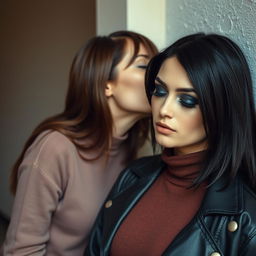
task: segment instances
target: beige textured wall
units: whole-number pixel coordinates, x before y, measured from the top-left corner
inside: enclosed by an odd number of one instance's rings
[[[159,50],[160,50],[166,46],[166,14],[165,16],[166,10],[166,0],[127,0],[127,29],[136,31],[145,35],[151,39],[155,43]]]
[[[0,10],[0,57],[0,132],[0,210],[9,215],[11,209],[12,199],[8,190],[8,182],[9,170],[21,150],[26,138],[28,137],[34,127],[43,119],[62,110],[67,84],[68,73],[73,56],[80,46],[90,37],[96,35],[95,8],[95,0],[57,0],[53,1],[47,0],[41,1],[25,0],[21,1],[17,0],[2,0]]]

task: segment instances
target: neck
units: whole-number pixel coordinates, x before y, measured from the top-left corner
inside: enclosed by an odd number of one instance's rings
[[[148,116],[148,113],[132,113],[128,111],[120,109],[114,104],[109,104],[109,105],[113,120],[113,136],[116,137],[121,137],[125,135],[133,126],[139,120]]]
[[[134,115],[128,114],[130,115],[126,115],[120,116],[122,115],[114,116],[113,117],[113,125],[114,123],[113,132],[113,136],[116,137],[121,137],[125,135],[133,126],[137,121],[141,119],[141,117]]]
[[[185,155],[198,152],[207,150],[208,146],[207,140],[204,138],[203,140],[198,143],[194,145],[191,145],[179,148],[174,148],[174,155]]]
[[[167,165],[166,170],[167,178],[171,183],[181,187],[188,187],[192,185],[194,180],[199,174],[203,165],[206,151],[204,151],[196,152],[184,155],[172,155],[173,151],[170,149],[165,149],[162,154],[162,159]]]

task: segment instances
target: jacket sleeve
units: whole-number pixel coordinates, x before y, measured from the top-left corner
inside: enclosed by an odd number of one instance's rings
[[[56,148],[51,142],[51,145],[46,145],[42,148],[38,149],[33,149],[25,158],[19,169],[18,185],[13,207],[12,212],[11,219],[3,247],[3,252],[5,256],[13,255],[17,255],[21,256],[26,255],[45,255],[46,251],[46,243],[48,242],[50,234],[49,233],[52,216],[56,209],[63,193],[64,181],[63,167],[65,164],[63,161],[64,157],[61,152],[57,152]]]

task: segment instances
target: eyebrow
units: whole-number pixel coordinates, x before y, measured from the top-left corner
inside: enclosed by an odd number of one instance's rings
[[[179,92],[194,92],[195,94],[195,90],[192,88],[177,88],[176,91]],[[155,80],[157,81],[162,85],[166,87],[168,87],[167,84],[158,77],[156,77]]]

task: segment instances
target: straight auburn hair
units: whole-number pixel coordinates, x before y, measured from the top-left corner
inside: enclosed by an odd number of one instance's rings
[[[256,149],[256,137],[255,133],[256,129],[255,108],[252,81],[248,64],[244,55],[238,45],[228,38],[222,35],[198,33],[181,38],[156,56],[150,62],[146,74],[146,94],[150,103],[155,86],[155,79],[164,61],[169,58],[176,57],[185,70],[194,88],[199,100],[199,106],[201,110],[208,143],[208,147],[205,160],[205,164],[203,169],[194,181],[194,186],[199,186],[204,180],[210,182],[209,186],[216,182],[221,176],[226,176],[230,183],[238,174],[243,176],[254,190],[256,190],[256,161],[255,157]],[[154,137],[154,130],[151,129],[153,139]],[[153,143],[155,146],[155,139]]]
[[[106,36],[97,36],[89,40],[77,53],[72,63],[69,76],[69,81],[64,110],[63,112],[52,117],[48,118],[38,125],[27,140],[21,153],[13,167],[10,178],[10,189],[14,195],[16,192],[18,177],[18,170],[21,163],[27,150],[42,132],[47,131],[45,135],[52,131],[58,131],[70,139],[76,147],[80,155],[84,160],[93,161],[97,159],[102,155],[108,155],[112,137],[113,121],[112,117],[105,94],[105,88],[108,81],[115,80],[116,76],[116,67],[122,59],[125,53],[127,39],[132,40],[134,47],[133,55],[128,66],[132,63],[138,53],[141,44],[149,51],[149,57],[153,57],[157,52],[156,46],[147,38],[137,33],[129,31],[118,31]],[[127,151],[126,163],[132,160],[136,157],[138,150],[145,142],[148,137],[149,129],[149,118],[143,118],[136,123],[128,132],[128,138],[126,139]],[[98,155],[93,158],[87,158],[80,152],[87,152],[97,150]],[[81,143],[81,141],[90,137],[90,144],[86,145]]]

